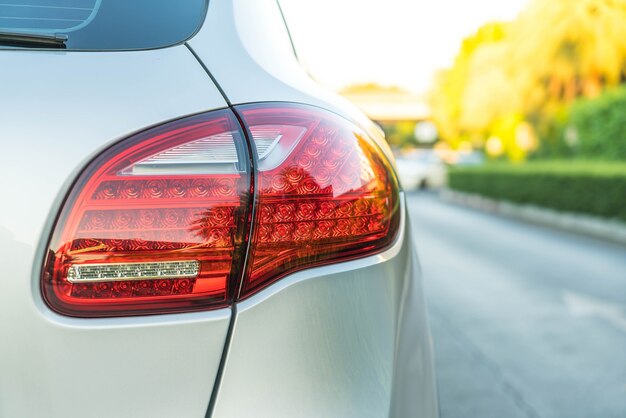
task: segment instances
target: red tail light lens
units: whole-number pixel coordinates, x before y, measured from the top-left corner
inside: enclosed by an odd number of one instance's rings
[[[51,243],[43,277],[43,294],[49,305],[60,313],[77,316],[110,316],[187,311],[226,306],[230,301],[243,257],[243,243],[246,239],[250,187],[249,158],[244,136],[232,112],[224,110],[186,118],[151,129],[119,143],[96,158],[79,177],[61,212]]]
[[[248,274],[244,278],[240,297],[245,297],[287,274],[304,268],[361,257],[383,250],[393,242],[399,225],[398,196],[398,184],[387,160],[366,133],[339,116],[312,106],[286,105],[250,105],[237,108],[251,134],[256,151],[257,197]]]
[[[400,219],[397,181],[388,161],[370,137],[345,119],[315,107],[287,104],[263,104],[236,107],[250,135],[250,144],[231,110],[216,111],[175,121],[145,131],[119,142],[92,161],[78,178],[61,211],[52,236],[42,278],[42,293],[48,305],[61,314],[85,317],[134,315],[204,310],[228,306],[236,297],[245,298],[289,273],[306,268],[366,256],[387,249],[395,239]]]

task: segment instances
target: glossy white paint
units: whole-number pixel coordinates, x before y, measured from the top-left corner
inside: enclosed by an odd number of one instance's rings
[[[184,46],[164,50],[126,53],[97,53],[18,51],[0,51],[0,202],[0,313],[0,417],[168,417],[204,416],[221,356],[230,318],[230,310],[194,314],[93,320],[66,318],[52,313],[42,301],[39,289],[40,270],[50,229],[60,203],[76,174],[85,163],[107,145],[132,132],[180,116],[225,106],[225,102],[206,74]]]
[[[295,273],[250,299],[239,304],[228,355],[214,408],[214,417],[321,417],[397,417],[430,418],[438,415],[430,339],[421,287],[421,276],[411,240],[404,234],[394,248],[380,255]],[[369,120],[355,107],[311,81],[296,61],[275,0],[211,0],[206,24],[189,43],[207,67],[232,104],[262,101],[291,101],[316,105],[335,112],[365,127],[392,160],[388,146]],[[363,66],[373,57],[364,57]]]
[[[423,417],[437,417],[437,408],[431,354],[431,344],[424,311],[424,302],[419,278],[420,274],[404,215],[398,239],[391,248],[376,256],[299,272],[239,304],[234,329],[214,412],[215,417]]]
[[[147,126],[189,114],[226,106],[224,99],[189,50],[183,45],[161,50],[106,53],[0,51],[0,190],[3,194],[0,210],[0,252],[3,264],[0,276],[0,417],[202,417],[206,413],[230,320],[230,310],[190,314],[108,319],[75,319],[56,315],[44,305],[39,290],[39,275],[47,239],[60,203],[80,168],[109,144]],[[405,218],[399,239],[391,249],[372,257],[296,272],[239,305],[220,388],[214,403],[214,417],[272,416],[435,417],[437,413],[429,335],[418,266]],[[261,101],[292,101],[324,107],[366,127],[386,153],[390,151],[373,125],[356,108],[310,81],[295,61],[274,0],[211,0],[205,25],[189,43],[233,104]]]

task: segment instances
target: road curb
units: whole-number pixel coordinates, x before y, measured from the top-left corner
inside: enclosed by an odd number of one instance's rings
[[[525,205],[483,197],[479,195],[459,192],[444,188],[439,194],[441,199],[448,202],[492,213],[496,213],[501,215],[531,223],[550,227],[566,231],[585,235],[610,241],[621,244],[626,246],[626,223],[617,220],[607,219],[586,215],[558,211],[532,205]]]

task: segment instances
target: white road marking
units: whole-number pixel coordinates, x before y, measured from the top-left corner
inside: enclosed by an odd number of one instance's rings
[[[610,323],[620,329],[621,331],[626,332],[626,317],[625,308],[621,305],[595,298],[571,292],[564,292],[563,299],[565,304],[570,314],[575,317],[594,317],[602,319]]]

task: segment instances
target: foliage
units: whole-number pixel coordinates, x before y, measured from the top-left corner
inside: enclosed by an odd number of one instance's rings
[[[546,161],[521,164],[495,163],[474,167],[456,167],[449,171],[449,186],[455,190],[483,195],[492,198],[526,204],[531,204],[571,212],[576,212],[610,218],[626,219],[626,163],[589,162],[585,161]]]
[[[569,119],[569,126],[576,138],[576,152],[586,157],[592,157],[608,159],[617,159],[626,160],[626,86],[618,89],[608,91],[596,100],[581,99],[572,106]]]
[[[611,160],[626,160],[626,86],[607,90],[597,98],[591,99],[583,97],[573,102],[571,106],[562,110],[538,125],[539,135],[542,139],[542,146],[536,156],[540,158],[572,157]]]
[[[465,131],[472,132],[471,126],[466,126],[461,121],[470,121],[473,108],[471,100],[468,104],[466,91],[475,77],[480,68],[473,71],[475,55],[480,55],[477,51],[487,49],[491,46],[497,48],[505,36],[506,26],[500,23],[491,23],[480,28],[476,34],[465,39],[452,67],[440,73],[435,82],[435,87],[431,95],[431,105],[433,121],[438,125],[440,134],[445,138],[453,142],[462,136]],[[478,126],[479,132],[482,127]]]
[[[385,133],[385,137],[390,144],[395,147],[400,148],[414,147],[418,145],[414,134],[416,122],[412,121],[395,121],[393,122],[379,122],[379,124]]]
[[[569,105],[579,97],[596,98],[604,88],[621,84],[626,78],[626,0],[532,0],[516,20],[508,23],[489,23],[465,40],[452,67],[438,75],[431,96],[433,118],[445,140],[454,145],[462,138],[472,137],[475,144],[495,135],[498,128],[512,120],[531,123],[537,133],[543,138],[558,126],[551,125],[553,119],[562,118]],[[510,159],[518,159],[535,148],[524,148],[528,141],[519,141],[513,128],[498,135]],[[616,137],[607,137],[603,141],[617,141]]]

